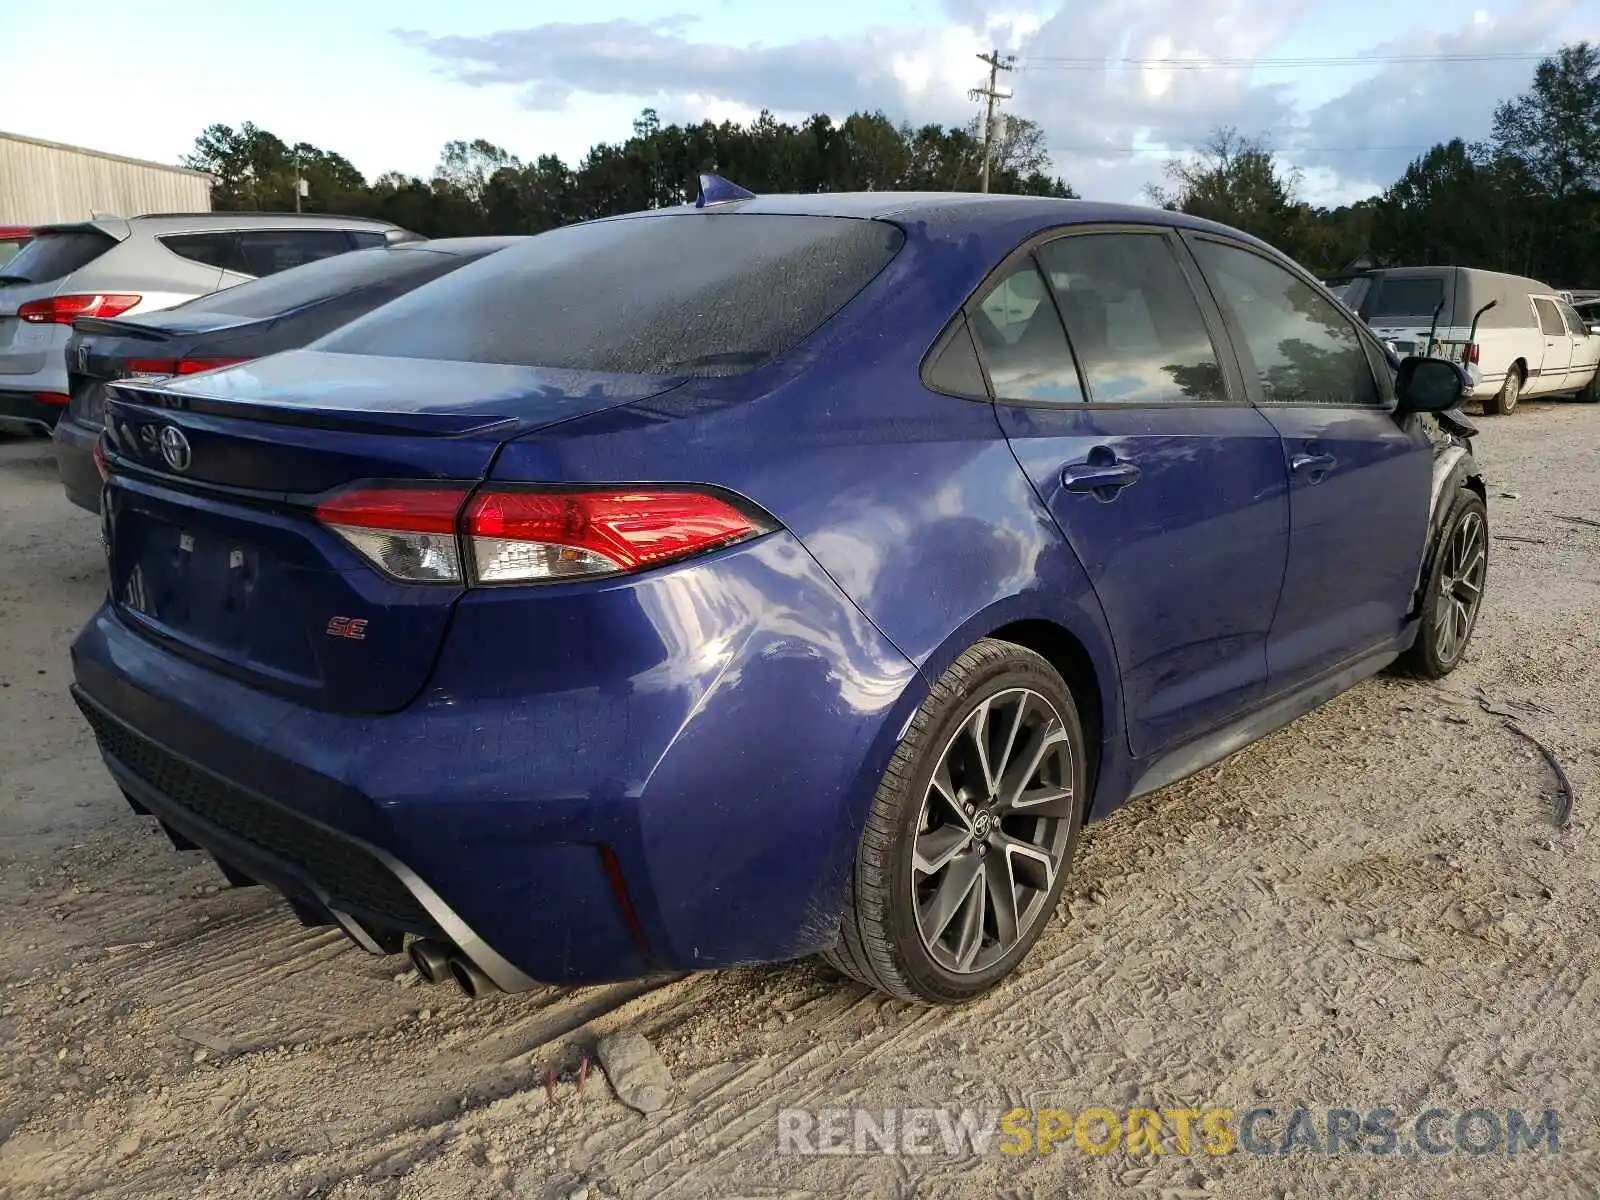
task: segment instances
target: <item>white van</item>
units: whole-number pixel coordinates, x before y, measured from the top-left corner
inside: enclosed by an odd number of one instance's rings
[[[1476,366],[1480,382],[1469,395],[1482,400],[1485,414],[1510,414],[1521,397],[1575,394],[1589,402],[1600,398],[1596,377],[1600,364],[1600,341],[1557,290],[1536,280],[1459,266],[1374,269],[1348,288],[1349,302],[1380,338],[1392,343],[1401,357],[1412,354],[1452,358]],[[1473,318],[1479,313],[1476,335],[1469,340]]]

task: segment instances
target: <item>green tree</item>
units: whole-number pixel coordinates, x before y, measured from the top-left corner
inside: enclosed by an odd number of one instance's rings
[[[1169,160],[1165,170],[1170,186],[1152,186],[1147,190],[1151,199],[1161,206],[1238,228],[1293,254],[1296,249],[1296,233],[1304,218],[1294,195],[1301,179],[1297,170],[1283,170],[1263,140],[1244,137],[1234,127],[1219,127],[1193,155]]]

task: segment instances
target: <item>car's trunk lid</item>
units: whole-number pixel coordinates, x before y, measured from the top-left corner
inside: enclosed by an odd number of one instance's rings
[[[190,380],[113,384],[105,413],[112,473],[104,504],[112,599],[126,622],[150,638],[264,689],[335,711],[386,711],[405,706],[423,686],[443,638],[460,585],[399,583],[381,574],[313,515],[316,500],[358,482],[476,482],[484,479],[501,445],[514,436],[668,390],[676,380],[478,364],[377,358],[299,351]]]

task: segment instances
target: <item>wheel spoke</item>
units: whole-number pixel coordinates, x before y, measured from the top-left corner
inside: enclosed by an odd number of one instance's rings
[[[955,956],[958,967],[963,970],[970,970],[982,946],[987,908],[988,889],[982,883],[981,859],[974,855],[980,866],[976,885],[970,888],[961,907]]]
[[[933,875],[943,869],[969,842],[968,832],[961,826],[946,824],[917,834],[913,854],[915,871],[923,875]]]
[[[935,770],[928,795],[928,803],[932,803],[936,797],[963,828],[970,831],[970,818],[966,812],[950,773],[949,757],[948,753]]]
[[[989,735],[989,721],[992,699],[986,699],[978,705],[965,724],[962,731],[973,747],[985,794],[992,792],[997,781],[990,762]]]
[[[1021,749],[1006,766],[999,793],[1000,809],[1005,810],[1014,809],[1030,783],[1034,780],[1051,748],[1066,742],[1065,730],[1058,720],[1053,718],[1036,728]]]
[[[1074,793],[1070,785],[1066,786],[1048,785],[1026,790],[1002,811],[1009,812],[1024,812],[1030,816],[1057,818],[1068,816]]]
[[[984,859],[985,875],[990,911],[993,915],[997,942],[1002,953],[1016,942],[1018,935],[1018,909],[1017,886],[1010,856],[1004,853],[991,853]]]
[[[1046,893],[1054,883],[1056,868],[1051,854],[1037,845],[1019,838],[1001,834],[996,840],[996,847],[1008,861],[1008,872],[1013,881],[1014,889],[1020,886],[1026,886]]]
[[[949,863],[937,885],[932,897],[923,908],[919,922],[925,937],[930,943],[940,940],[963,907],[982,875],[982,859],[974,852],[959,855]]]

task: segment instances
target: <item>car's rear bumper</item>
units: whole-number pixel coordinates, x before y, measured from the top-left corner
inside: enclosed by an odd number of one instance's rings
[[[50,392],[32,388],[25,390],[9,387],[3,377],[0,377],[0,432],[29,433],[49,435],[66,409],[67,400],[64,392]]]
[[[398,932],[447,937],[502,987],[584,982],[796,957],[831,945],[861,819],[897,736],[922,694],[914,668],[867,623],[789,535],[778,534],[703,563],[646,575],[615,588],[615,603],[651,623],[582,646],[554,645],[538,635],[537,599],[526,610],[506,593],[463,600],[428,691],[404,711],[371,716],[324,713],[256,690],[146,640],[105,606],[73,645],[76,691],[114,775],[139,804],[235,869],[310,905],[343,914],[382,943]],[[551,690],[549,663],[558,663],[570,686]]]
[[[99,513],[102,481],[93,454],[95,444],[100,435],[100,430],[81,424],[68,413],[59,420],[54,429],[53,439],[58,470],[67,498],[76,505],[93,513]]]

